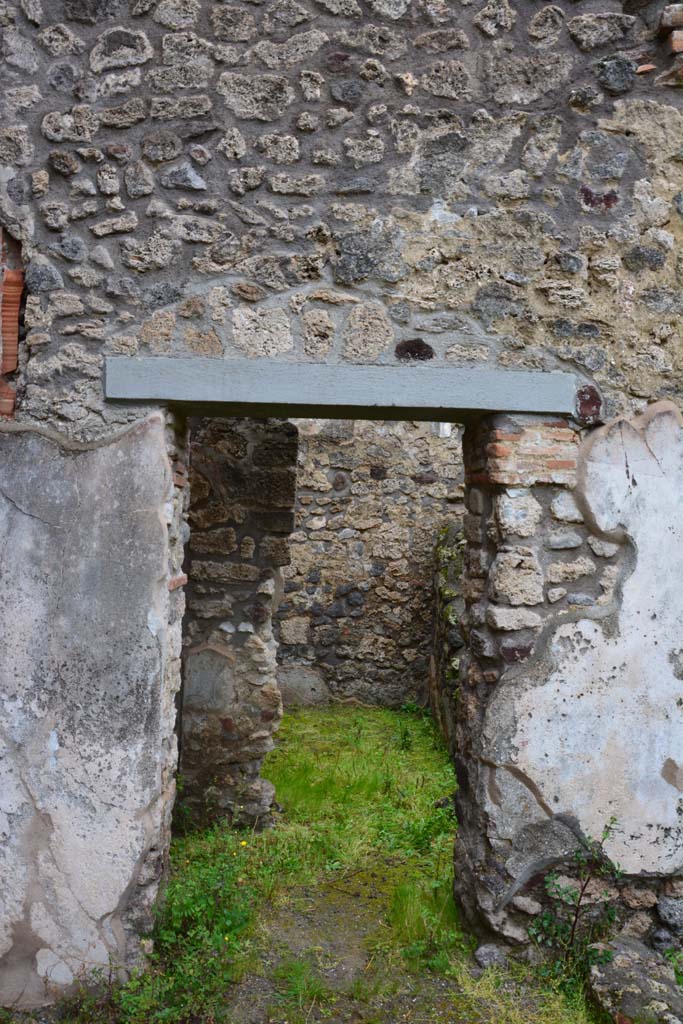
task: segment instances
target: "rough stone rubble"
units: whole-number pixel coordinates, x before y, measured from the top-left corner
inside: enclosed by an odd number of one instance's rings
[[[398,363],[573,370],[602,389],[606,415],[639,413],[654,398],[681,404],[683,179],[680,30],[675,8],[652,4],[555,3],[542,6],[523,0],[273,0],[252,3],[187,0],[0,0],[0,213],[3,322],[0,413],[17,417],[0,428],[6,656],[2,665],[3,732],[0,853],[11,888],[0,894],[0,1001],[33,1005],[50,999],[91,963],[137,964],[167,848],[175,753],[173,698],[179,682],[189,455],[180,418],[163,426],[157,410],[104,401],[103,356],[146,354],[259,357],[302,364],[302,389],[306,362]],[[674,629],[681,598],[669,574],[676,558],[680,420],[667,406],[646,419],[589,437],[574,421],[506,417],[468,424],[464,454],[468,478],[461,685],[454,719],[461,777],[459,871],[465,905],[475,919],[519,942],[535,895],[524,892],[533,869],[558,857],[614,803],[629,828],[621,854],[632,876],[619,894],[623,922],[638,940],[681,942],[679,655]],[[252,705],[234,729],[255,746],[241,777],[257,811],[268,800],[257,770],[279,712],[270,592],[245,588],[252,565],[274,580],[282,558],[270,527],[219,559],[196,517],[194,560],[205,565],[188,593],[195,603],[196,694],[203,700],[202,658],[217,655],[228,677],[238,649],[260,672]],[[231,598],[236,630],[216,640],[217,621],[196,608]],[[595,681],[589,750],[578,681]],[[209,472],[206,497],[195,482],[193,516],[206,513],[216,481]],[[249,603],[266,609],[261,627],[239,633]],[[13,329],[20,267],[26,284],[19,330]],[[622,475],[626,456],[644,478],[638,487]],[[652,539],[671,530],[667,565]],[[614,645],[628,653],[631,669],[614,666]],[[103,820],[118,843],[95,844]],[[263,473],[247,456],[240,481]],[[633,755],[629,729],[648,741]],[[600,701],[623,730],[615,738]],[[213,749],[229,749],[230,727]],[[271,464],[286,474],[291,454]],[[82,889],[70,877],[77,859]]]
[[[446,520],[462,520],[461,443],[457,428],[446,436],[431,424],[330,421],[299,421],[296,528],[290,539],[291,563],[284,568],[284,593],[275,618],[279,665],[278,678],[285,705],[337,701],[396,707],[411,701],[424,704],[428,698],[433,620],[433,552],[435,537]]]
[[[536,368],[577,367],[600,383],[614,412],[652,395],[676,397],[680,378],[679,258],[683,185],[677,64],[658,28],[659,5],[634,5],[633,11],[553,5],[378,0],[372,4],[278,0],[256,5],[86,0],[15,4],[2,0],[3,64],[0,219],[23,246],[29,294],[18,384],[21,416],[58,422],[70,432],[103,433],[132,414],[126,407],[102,404],[100,377],[103,354],[168,353],[365,362],[434,359],[454,364]]]

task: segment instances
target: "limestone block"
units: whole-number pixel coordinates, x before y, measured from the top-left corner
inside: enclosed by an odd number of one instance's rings
[[[168,540],[164,509],[172,488],[163,419],[156,415],[116,440],[81,450],[33,431],[0,432],[0,528],[3,550],[0,604],[3,656],[0,668],[0,874],[3,880],[0,907],[0,1005],[39,1006],[78,976],[109,963],[132,964],[139,955],[139,939],[129,923],[134,920],[149,928],[149,905],[156,892],[167,845],[167,818],[172,798],[175,751],[173,694],[168,691],[168,660],[179,655],[169,633]]]
[[[563,522],[579,523],[583,523],[583,517],[577,505],[576,500],[571,492],[567,491],[561,491],[553,500],[551,504],[551,512],[554,518]]]
[[[489,593],[493,600],[506,602],[513,606],[526,605],[537,605],[543,603],[543,573],[532,548],[518,547],[508,551],[499,552],[494,561],[489,576]]]
[[[309,618],[300,616],[288,619],[284,619],[281,623],[280,632],[281,642],[288,644],[307,644],[309,636]]]
[[[285,708],[323,704],[329,703],[330,693],[321,671],[315,668],[301,665],[283,665],[278,667],[278,681],[282,694],[282,698]]]
[[[533,536],[541,520],[543,512],[542,507],[529,491],[525,489],[511,489],[496,498],[496,511],[498,526],[504,537],[515,535],[522,537],[528,537]]]
[[[490,606],[486,614],[486,620],[491,627],[502,631],[514,631],[529,628],[540,628],[542,621],[541,617],[536,613],[523,608],[510,608]]]
[[[548,566],[547,577],[549,582],[554,583],[560,583],[568,581],[574,581],[584,576],[592,574],[596,569],[595,563],[588,556],[581,556],[571,561],[565,562],[556,562]]]

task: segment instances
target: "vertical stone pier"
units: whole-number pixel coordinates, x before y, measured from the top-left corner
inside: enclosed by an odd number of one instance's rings
[[[194,421],[191,431],[191,486],[188,609],[185,638],[181,735],[181,769],[184,807],[198,821],[227,818],[236,824],[264,824],[268,820],[274,793],[273,785],[259,776],[264,755],[273,748],[273,735],[283,714],[277,678],[276,645],[272,628],[273,611],[282,593],[281,566],[289,561],[288,535],[293,528],[296,485],[297,429],[291,423],[277,420],[206,419]]]
[[[528,942],[527,926],[543,900],[543,877],[551,867],[569,871],[568,858],[585,836],[597,836],[613,816],[619,825],[606,850],[624,869],[626,879],[612,895],[628,934],[643,938],[662,925],[661,900],[680,897],[683,850],[681,758],[683,727],[683,648],[680,643],[682,546],[683,440],[680,412],[664,401],[633,420],[620,419],[585,435],[570,421],[548,417],[496,415],[469,427],[464,438],[467,488],[465,591],[467,648],[456,715],[459,831],[456,856],[457,893],[470,917],[515,943]]]
[[[177,757],[174,697],[180,683],[182,525],[185,495],[181,447],[161,414],[154,414],[124,433],[89,444],[74,442],[54,431],[10,425],[0,428],[0,629],[3,639],[0,685],[0,1005],[22,1008],[38,1007],[97,969],[119,973],[140,962],[167,856]]]

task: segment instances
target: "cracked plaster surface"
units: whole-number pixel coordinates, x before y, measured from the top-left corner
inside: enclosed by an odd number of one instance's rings
[[[484,743],[494,754],[495,785],[489,788],[488,806],[501,848],[510,840],[515,847],[522,827],[560,817],[576,823],[584,834],[598,836],[609,819],[616,816],[619,828],[608,844],[608,852],[628,874],[674,874],[683,870],[683,803],[680,766],[683,761],[683,685],[681,672],[683,599],[683,518],[680,511],[683,488],[683,417],[673,404],[661,401],[633,420],[618,419],[593,433],[585,443],[577,496],[589,524],[598,538],[634,549],[633,568],[622,584],[622,600],[610,627],[605,616],[563,622],[554,630],[545,656],[532,668],[512,673],[488,708]]]
[[[164,806],[173,793],[166,762],[171,761],[172,703],[163,699],[164,667],[169,656],[166,505],[171,484],[162,416],[156,416],[109,444],[87,450],[63,447],[36,432],[0,432],[0,632],[4,638],[0,671],[0,987],[0,1003],[31,1007],[47,1001],[53,988],[69,984],[86,969],[130,961],[132,952],[122,924],[144,861],[163,833]]]

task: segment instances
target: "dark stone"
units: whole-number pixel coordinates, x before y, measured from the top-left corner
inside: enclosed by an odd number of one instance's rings
[[[349,284],[363,280],[372,275],[386,281],[398,281],[405,275],[405,268],[401,258],[401,241],[396,232],[383,225],[375,225],[368,231],[352,231],[337,238],[338,257],[332,269],[336,283]]]
[[[58,92],[67,93],[72,92],[81,75],[81,71],[75,66],[67,61],[52,65],[47,73],[47,80],[50,86]]]
[[[353,584],[347,584],[342,584],[337,587],[335,591],[335,598],[346,597],[353,589]]]
[[[159,130],[144,137],[142,141],[142,151],[144,156],[151,161],[156,163],[169,161],[176,158],[182,151],[182,142],[178,135],[168,130]]]
[[[202,191],[207,189],[207,183],[189,162],[184,162],[168,169],[161,175],[160,182],[163,187],[171,189],[178,189],[196,191]]]
[[[364,97],[365,88],[362,82],[352,79],[333,83],[330,90],[334,100],[345,105],[352,108],[358,106]]]
[[[455,626],[450,626],[446,632],[448,644],[453,648],[458,649],[463,647],[465,643],[465,639],[461,630]]]
[[[507,956],[502,948],[492,943],[488,943],[478,947],[474,954],[475,959],[480,967],[484,969],[494,967],[503,969],[507,967]]]
[[[683,192],[678,192],[673,198],[673,202],[676,210],[679,215],[683,216]]]
[[[471,649],[476,656],[483,659],[491,659],[497,657],[497,650],[494,642],[490,634],[479,630],[472,630],[469,637]]]
[[[592,385],[583,385],[577,390],[576,401],[576,412],[578,420],[582,423],[588,425],[599,422],[601,417],[602,403],[602,398],[597,388]]]
[[[131,278],[123,276],[114,276],[106,279],[104,287],[105,294],[110,297],[136,301],[140,296],[140,291],[135,281]]]
[[[118,28],[105,32],[100,41],[102,52],[105,56],[111,56],[115,54],[120,50],[131,50],[134,52],[140,48],[140,34],[123,28]]]
[[[580,112],[587,112],[593,107],[599,104],[601,99],[600,94],[597,90],[591,87],[582,87],[571,92],[569,96],[569,105],[574,109]]]
[[[406,339],[398,343],[395,348],[395,354],[397,358],[402,361],[424,361],[432,359],[435,354],[433,348],[421,338],[416,338],[412,339]]]
[[[488,325],[499,319],[510,317],[516,318],[522,315],[524,308],[510,286],[501,282],[493,282],[479,289],[472,304],[472,310]]]
[[[224,126],[217,121],[211,118],[199,118],[191,120],[185,121],[174,126],[175,131],[184,140],[199,138],[222,129]]]
[[[327,616],[331,618],[341,618],[346,616],[347,612],[345,607],[342,601],[334,601],[326,610]]]
[[[31,193],[30,187],[27,180],[24,176],[17,176],[9,181],[6,186],[7,195],[12,201],[18,205],[24,205],[29,201],[29,197]]]
[[[665,925],[674,933],[679,936],[683,935],[683,898],[677,898],[662,896],[657,903],[657,911],[660,918]]]
[[[397,302],[389,307],[388,312],[392,319],[396,322],[406,324],[410,322],[410,308],[407,302]]]
[[[64,177],[70,177],[76,174],[80,171],[82,166],[80,160],[71,152],[63,150],[52,150],[49,154],[48,161],[50,165],[56,172]]]
[[[348,72],[353,66],[353,58],[351,54],[337,51],[328,55],[326,61],[327,70],[331,73],[335,73]]]
[[[182,288],[172,282],[159,282],[149,288],[144,292],[145,300],[151,308],[156,308],[180,301],[183,293]]]
[[[598,193],[586,185],[582,185],[580,189],[580,198],[583,205],[587,208],[606,211],[610,210],[616,206],[620,200],[617,192],[613,188],[604,193]]]
[[[120,164],[125,164],[129,163],[133,156],[133,148],[129,145],[125,143],[113,143],[106,145],[105,150],[106,154]]]
[[[622,262],[627,269],[633,272],[638,272],[642,270],[647,269],[654,271],[661,269],[665,262],[665,254],[661,249],[647,246],[636,245],[625,254],[622,258]]]
[[[361,591],[352,591],[348,596],[347,600],[348,604],[352,607],[357,608],[361,607],[364,603],[365,598]]]
[[[88,249],[84,241],[76,235],[64,233],[61,237],[58,243],[51,247],[51,251],[67,260],[71,262],[81,262],[87,257]]]
[[[665,953],[674,946],[675,940],[673,934],[665,928],[658,928],[653,933],[650,940],[652,945],[655,950],[661,953]]]
[[[612,95],[619,95],[630,91],[633,87],[636,76],[636,63],[624,57],[614,56],[601,61],[598,66],[597,79],[601,86]]]
[[[568,252],[562,251],[556,254],[555,259],[560,269],[566,273],[573,274],[579,273],[583,266],[583,260],[580,254],[573,252]]]
[[[30,261],[25,272],[25,282],[27,289],[30,293],[49,292],[63,287],[63,280],[57,269],[44,258],[38,258]]]
[[[376,480],[382,480],[387,478],[388,472],[385,466],[376,464],[370,466],[370,473],[371,479]]]
[[[462,160],[457,157],[469,146],[469,140],[462,132],[455,130],[428,141],[424,144],[418,168],[420,179],[420,188],[422,192],[437,195],[445,195],[452,191],[462,175]]]
[[[65,0],[64,5],[65,19],[88,24],[95,24],[109,18],[118,17],[124,9],[124,0]]]
[[[434,483],[438,480],[438,474],[432,470],[428,470],[411,476],[412,481],[420,485],[430,485]]]

